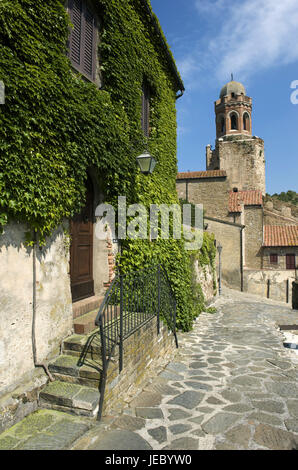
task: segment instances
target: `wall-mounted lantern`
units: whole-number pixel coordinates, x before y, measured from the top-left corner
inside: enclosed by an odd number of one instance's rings
[[[140,169],[143,174],[152,174],[157,163],[153,156],[148,152],[146,150],[143,154],[139,155],[136,159],[138,163]]]

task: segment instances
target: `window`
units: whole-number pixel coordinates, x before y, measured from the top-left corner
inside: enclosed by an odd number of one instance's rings
[[[278,255],[276,254],[270,254],[270,264],[277,264],[278,262]]]
[[[224,133],[225,131],[225,120],[222,116],[221,121],[221,133]]]
[[[250,123],[250,119],[248,113],[245,113],[243,116],[243,129],[247,131],[249,131]]]
[[[295,263],[295,254],[287,254],[286,257],[286,269],[293,270],[294,270],[296,266]]]
[[[143,83],[142,104],[142,112],[141,123],[143,132],[145,137],[149,137],[150,131],[150,89],[147,83],[145,82]]]
[[[70,17],[73,27],[70,37],[69,44],[69,57],[74,68],[80,72],[91,81],[94,81],[95,77],[96,63],[96,34],[97,28],[95,16],[94,14],[85,0],[68,0],[68,8],[70,13]]]
[[[231,117],[231,130],[238,130],[238,119],[236,114],[232,114]]]

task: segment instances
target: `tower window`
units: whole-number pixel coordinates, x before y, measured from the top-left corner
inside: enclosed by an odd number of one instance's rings
[[[238,130],[238,119],[236,114],[232,114],[230,120],[231,118],[231,130]]]
[[[250,129],[250,119],[248,113],[245,113],[243,116],[243,129],[247,131],[251,130]]]
[[[225,131],[225,120],[223,117],[221,120],[221,128],[220,126],[221,133],[224,133]]]

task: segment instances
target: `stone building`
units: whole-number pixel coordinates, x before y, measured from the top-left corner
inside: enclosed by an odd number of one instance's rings
[[[266,194],[264,141],[252,133],[252,98],[247,96],[245,88],[242,84],[232,80],[221,89],[220,96],[215,105],[216,140],[214,150],[209,144],[206,149],[206,171],[178,173],[176,185],[179,198],[197,204],[203,204],[205,212],[205,228],[215,234],[217,242],[223,246],[222,255],[222,265],[223,279],[229,286],[263,295],[268,295],[268,282],[271,287],[269,294],[273,299],[290,300],[289,285],[295,277],[295,267],[298,263],[298,220],[292,215],[289,207],[282,207],[280,211],[275,209],[272,202],[264,203]]]
[[[95,319],[107,289],[114,277],[115,260],[119,245],[108,233],[105,241],[96,237],[96,230],[101,218],[96,216],[95,207],[104,201],[102,169],[96,168],[92,162],[86,172],[86,202],[80,213],[64,219],[42,247],[35,243],[33,247],[26,245],[26,215],[20,220],[10,219],[0,234],[0,431],[36,409],[42,401],[42,406],[96,417],[100,398],[98,388],[102,378],[98,368],[101,360],[102,346],[92,346],[92,355],[89,351],[90,334],[96,330]],[[78,90],[78,100],[70,104],[79,108],[83,83],[87,90],[84,101],[92,106],[97,98],[105,115],[112,112],[120,122],[119,112],[128,113],[123,143],[129,132],[139,133],[141,143],[149,135],[151,118],[149,104],[166,102],[166,106],[160,108],[155,124],[165,134],[164,124],[171,121],[173,147],[176,145],[176,99],[183,95],[184,86],[158,23],[147,0],[108,2],[105,9],[99,8],[99,2],[91,0],[69,0],[65,2],[52,2],[47,11],[47,25],[40,26],[40,12],[45,7],[43,1],[35,2],[31,9],[24,1],[15,13],[17,29],[8,32],[12,39],[0,47],[14,47],[14,35],[19,37],[21,20],[30,21],[35,46],[42,52],[55,48],[56,41],[53,37],[61,27],[61,48],[56,53],[54,62],[47,60],[54,88],[60,90],[61,85],[56,68],[67,62],[66,81]],[[175,341],[167,328],[161,325],[157,335],[156,318],[152,318],[143,328],[133,332],[123,352],[126,368],[120,376],[116,361],[107,380],[107,395],[110,407],[146,374],[151,374],[154,367],[175,349]],[[134,88],[129,106],[123,104],[127,97],[127,88],[132,89],[132,81],[123,72],[122,99],[113,73],[113,83],[101,70],[100,43],[103,28],[110,33],[110,48],[119,64],[133,75]],[[121,32],[126,31],[126,40],[131,42],[132,51],[138,59],[134,61],[126,50],[122,51],[115,46],[120,37],[114,31],[116,23]],[[165,156],[163,167],[175,183],[175,154]],[[16,71],[26,69],[21,47],[14,52],[9,50],[9,57],[14,57]],[[102,145],[111,148],[118,139],[116,127],[109,127]],[[0,112],[7,113],[6,121],[11,120],[11,127],[16,125],[10,114],[11,100],[7,99]],[[145,93],[144,84],[153,69],[154,75],[149,77],[151,87],[158,91],[158,95]],[[65,114],[65,146],[73,139]],[[34,58],[33,72],[43,83],[42,66],[36,63]],[[27,109],[31,108],[30,95],[24,94],[21,104]],[[58,104],[46,94],[47,106],[57,110]],[[141,54],[148,54],[155,65],[148,73],[148,62]],[[130,157],[135,167],[133,175],[139,177],[135,154]],[[69,30],[68,53],[62,40]],[[92,362],[87,365],[81,361],[83,354]],[[137,115],[129,121],[129,113],[133,110]],[[132,31],[142,39],[136,41]],[[70,32],[68,26],[69,19],[73,26]],[[82,150],[78,145],[77,151],[81,156]],[[7,18],[13,15],[8,8]],[[109,177],[113,178],[113,171],[109,170]],[[39,116],[33,119],[37,126]],[[48,384],[49,377],[56,380]],[[129,20],[131,30],[126,30]]]

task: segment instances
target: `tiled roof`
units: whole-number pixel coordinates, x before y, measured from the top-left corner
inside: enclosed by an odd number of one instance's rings
[[[241,212],[241,204],[244,204],[244,206],[257,205],[261,205],[261,207],[263,203],[262,198],[262,192],[260,191],[253,190],[249,191],[242,191],[236,192],[232,191],[230,192],[229,201],[229,212]]]
[[[292,246],[298,246],[298,225],[280,226],[274,226],[264,225],[264,239],[263,246],[274,247],[274,246],[278,247],[285,246],[289,247]]]
[[[226,171],[222,170],[210,170],[208,171],[190,172],[186,172],[178,173],[177,177],[178,181],[180,179],[201,179],[208,178],[225,177],[227,176]]]

